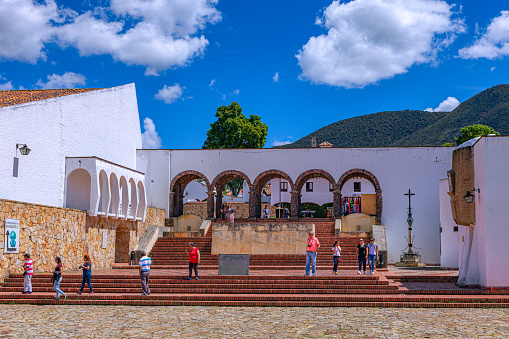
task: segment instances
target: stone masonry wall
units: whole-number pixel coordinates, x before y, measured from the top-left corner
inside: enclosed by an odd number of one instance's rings
[[[149,225],[164,225],[164,219],[165,211],[153,208],[147,208],[147,215],[145,223],[87,216],[85,211],[40,205],[0,199],[0,231],[4,233],[5,218],[20,219],[20,238],[18,254],[4,254],[4,247],[5,236],[0,238],[0,279],[11,273],[22,273],[23,253],[30,253],[34,264],[34,272],[51,272],[55,266],[54,257],[60,256],[63,262],[64,270],[76,270],[82,261],[83,255],[88,254],[91,258],[94,269],[100,269],[111,268],[115,261],[115,239],[116,228],[123,224],[129,228],[130,232],[129,250],[134,249],[142,235]],[[102,248],[104,232],[106,236],[106,248]]]
[[[205,218],[207,217],[207,202],[189,202],[184,205],[184,214],[189,214],[201,216]],[[236,218],[246,219],[249,218],[249,202],[229,202],[234,210],[235,219]],[[275,216],[276,206],[271,206],[267,203],[270,207],[270,217]],[[262,211],[265,205],[266,204],[262,204]]]

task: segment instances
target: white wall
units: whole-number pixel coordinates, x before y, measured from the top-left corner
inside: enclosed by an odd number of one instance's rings
[[[480,188],[480,193],[475,192],[476,214],[476,221],[474,235],[474,242],[477,241],[477,250],[479,266],[480,285],[493,287],[500,286],[509,286],[509,261],[504,259],[504,251],[507,247],[509,236],[509,205],[507,196],[509,191],[509,137],[482,137],[474,146],[474,160],[475,188]]]
[[[153,151],[138,149],[136,153],[137,155],[136,169],[141,172],[145,173],[145,187],[148,207],[150,206],[166,210],[166,217],[168,217],[170,182],[170,151]]]
[[[130,168],[136,168],[136,149],[141,147],[141,134],[134,83],[123,86],[98,90],[4,107],[0,107],[0,125],[2,129],[2,136],[0,140],[0,198],[57,206],[64,206],[65,157],[88,156],[96,156]],[[12,169],[16,143],[24,143],[33,151],[27,156],[19,156],[19,177],[13,177]]]
[[[441,254],[440,261],[441,267],[448,268],[459,268],[458,251],[459,241],[458,232],[460,227],[464,228],[464,226],[457,226],[452,216],[452,213],[450,201],[450,197],[447,193],[449,190],[449,183],[447,177],[439,180],[440,210],[440,225],[442,229],[441,236]],[[458,231],[454,231],[454,227],[458,227]]]
[[[410,188],[416,195],[412,200],[414,215],[414,245],[421,254],[423,262],[440,264],[440,242],[439,223],[440,223],[438,182],[452,166],[452,148],[444,147],[411,147],[407,148],[370,148],[288,149],[218,150],[163,150],[137,151],[141,153],[150,152],[167,154],[170,159],[170,180],[184,170],[195,170],[201,172],[211,181],[218,174],[225,170],[239,170],[246,174],[253,183],[258,174],[266,170],[273,169],[284,171],[294,180],[305,171],[316,168],[326,170],[337,181],[342,174],[351,169],[358,168],[368,170],[376,176],[382,189],[383,203],[382,224],[386,226],[389,249],[389,262],[397,262],[402,251],[406,246],[408,198],[404,194]],[[166,192],[156,204],[168,209],[168,196]],[[161,176],[166,176],[167,172],[162,171],[157,177],[148,179],[161,180]]]

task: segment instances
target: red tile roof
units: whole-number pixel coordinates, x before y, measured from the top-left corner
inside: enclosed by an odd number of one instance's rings
[[[57,97],[81,93],[91,91],[97,90],[100,88],[84,88],[82,89],[58,89],[24,90],[18,90],[0,91],[0,107],[14,105],[36,101]]]

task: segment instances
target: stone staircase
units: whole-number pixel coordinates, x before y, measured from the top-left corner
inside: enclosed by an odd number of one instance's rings
[[[237,276],[203,276],[198,280],[185,281],[185,276],[152,272],[150,279],[151,296],[141,296],[139,277],[133,272],[128,274],[119,270],[113,270],[114,274],[95,273],[92,282],[94,289],[94,295],[87,295],[88,287],[81,296],[76,294],[81,282],[81,275],[77,273],[66,273],[60,287],[68,295],[66,300],[56,301],[50,279],[52,274],[35,274],[33,278],[33,295],[23,295],[23,275],[11,275],[4,283],[0,284],[0,303],[35,304],[73,304],[155,306],[176,306],[180,305],[207,306],[290,306],[351,307],[355,306],[370,307],[509,307],[509,296],[507,291],[496,294],[480,290],[417,290],[411,291],[401,288],[392,281],[376,276],[361,276],[350,273],[349,275],[306,277],[301,276],[263,275]]]
[[[186,268],[188,264],[188,257],[184,251],[189,242],[193,242],[200,250],[201,256],[200,268],[205,269],[217,269],[218,255],[211,255],[212,238],[210,229],[205,237],[159,238],[150,253],[152,260],[153,267],[158,268],[167,269]],[[316,237],[320,240],[321,246],[317,258],[317,269],[328,269],[332,270],[333,265],[332,248],[335,240],[339,240],[342,251],[342,261],[339,265],[339,269],[355,269],[357,266],[357,260],[356,247],[360,238],[350,237],[337,239],[335,236],[334,222],[329,220],[315,219],[305,222],[313,222],[315,226]],[[284,255],[278,254],[268,255],[250,255],[250,269],[259,270],[257,269],[279,270],[296,269],[305,267],[306,257],[304,254],[300,255],[294,254]],[[288,222],[286,219],[280,222]]]

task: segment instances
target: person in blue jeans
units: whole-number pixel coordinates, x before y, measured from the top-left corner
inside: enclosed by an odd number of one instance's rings
[[[307,244],[306,265],[306,272],[305,276],[309,276],[310,274],[310,267],[312,263],[312,273],[314,277],[316,274],[316,260],[317,250],[319,249],[320,245],[319,241],[318,240],[314,235],[314,231],[310,231],[309,233],[309,237],[307,240]]]
[[[373,274],[375,270],[375,265],[377,260],[378,254],[378,246],[376,243],[374,238],[371,238],[370,242],[367,246],[368,250],[368,260],[370,272],[371,273]]]
[[[83,270],[83,278],[80,290],[76,294],[81,294],[84,288],[86,282],[90,289],[90,294],[93,294],[93,289],[91,283],[92,272],[91,263],[90,259],[88,255],[84,255],[84,262],[79,268]]]
[[[60,289],[60,284],[62,280],[62,275],[63,271],[61,258],[60,257],[56,257],[54,262],[58,265],[55,268],[54,273],[51,279],[54,285],[54,290],[56,291],[56,295],[55,300],[59,300],[60,294],[64,295],[64,299],[66,299],[66,294],[62,291]]]

